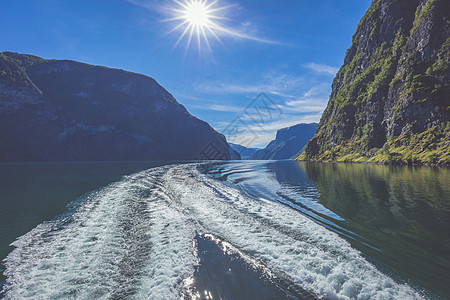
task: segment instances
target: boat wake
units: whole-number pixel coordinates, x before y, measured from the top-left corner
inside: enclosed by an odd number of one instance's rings
[[[192,286],[199,262],[197,236],[207,237],[231,248],[250,264],[289,284],[300,287],[313,297],[329,299],[420,299],[421,295],[407,285],[398,283],[379,271],[346,241],[337,234],[316,223],[294,210],[265,198],[248,195],[229,182],[217,180],[200,172],[197,164],[159,167],[128,176],[118,182],[91,193],[71,203],[68,212],[52,221],[41,224],[14,242],[15,248],[5,260],[7,279],[3,287],[5,299],[63,299],[67,298],[88,299],[154,299],[203,298]]]

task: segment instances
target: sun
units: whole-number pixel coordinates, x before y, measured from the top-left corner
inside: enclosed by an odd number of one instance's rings
[[[189,22],[192,26],[198,26],[202,27],[207,26],[210,21],[210,13],[207,6],[203,2],[199,1],[192,1],[187,5],[184,16],[185,20]]]
[[[180,34],[172,49],[173,51],[184,39],[186,42],[185,56],[190,48],[195,47],[200,54],[206,47],[212,55],[210,39],[214,38],[214,40],[219,42],[222,46],[226,47],[221,38],[245,39],[270,44],[279,44],[278,42],[254,36],[232,26],[237,21],[226,17],[226,13],[233,12],[234,8],[239,7],[236,3],[223,6],[218,5],[220,0],[170,0],[168,4],[158,7],[167,18],[162,20],[162,22],[169,22],[174,24],[172,28],[167,32],[167,35],[176,34]]]
[[[218,23],[225,18],[219,14],[228,7],[218,7],[218,0],[213,1],[205,0],[173,0],[174,6],[168,9],[173,16],[165,21],[171,22],[179,22],[169,31],[169,35],[175,32],[180,32],[180,35],[174,46],[175,49],[183,39],[187,40],[186,52],[194,43],[199,51],[203,50],[201,49],[204,44],[212,53],[210,42],[208,37],[213,37],[222,44],[217,32],[223,32],[224,28]]]

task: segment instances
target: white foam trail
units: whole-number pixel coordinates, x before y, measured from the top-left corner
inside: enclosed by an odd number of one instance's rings
[[[202,225],[206,231],[222,238],[244,252],[256,258],[280,276],[285,277],[321,297],[329,299],[418,299],[422,297],[408,286],[398,284],[380,272],[363,258],[359,252],[352,248],[349,243],[330,231],[288,208],[268,200],[263,201],[245,196],[237,190],[222,183],[198,174],[195,170],[187,170],[192,176],[186,173],[186,167],[174,167],[165,176],[165,180],[175,193],[176,197]]]
[[[88,197],[72,216],[72,220],[60,228],[54,223],[43,223],[13,243],[16,248],[6,259],[6,272],[7,280],[5,285],[6,299],[63,299],[67,298],[86,299],[120,299],[134,294],[135,298],[150,299],[176,299],[182,286],[181,280],[193,273],[196,262],[192,241],[195,236],[194,228],[186,218],[173,207],[158,181],[165,168],[159,168],[154,170],[127,177],[120,182],[111,185]]]
[[[217,181],[199,173],[193,164],[157,168],[130,176],[91,195],[70,215],[64,220],[42,224],[17,240],[13,245],[17,248],[7,257],[5,274],[8,278],[4,287],[6,299],[53,299],[66,298],[89,299],[178,299],[181,295],[184,282],[193,275],[197,259],[193,240],[197,231],[212,234],[226,241],[285,280],[290,281],[321,297],[329,299],[420,299],[420,295],[406,285],[397,284],[369,263],[342,238],[289,208],[271,201],[258,199],[244,195],[229,184]]]

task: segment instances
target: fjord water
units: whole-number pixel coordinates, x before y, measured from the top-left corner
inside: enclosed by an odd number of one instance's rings
[[[156,166],[140,163],[125,167],[113,163],[71,165],[79,171],[70,172],[68,166],[12,164],[0,168],[2,178],[1,209],[1,256],[6,256],[7,244],[20,235],[4,262],[6,281],[3,286],[4,296],[11,299],[58,298],[92,299],[97,298],[170,299],[182,297],[189,299],[290,299],[294,298],[311,299],[318,297],[329,299],[396,299],[447,298],[450,294],[450,171],[445,168],[380,166],[376,165],[243,161]],[[70,204],[67,212],[51,220],[53,215],[60,214],[68,201],[91,190]],[[133,173],[151,167],[151,169],[120,178],[124,174]]]

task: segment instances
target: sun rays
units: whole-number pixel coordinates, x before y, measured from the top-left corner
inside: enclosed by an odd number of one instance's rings
[[[173,14],[173,17],[163,21],[172,22],[178,22],[168,33],[180,32],[180,35],[175,44],[174,48],[178,46],[183,39],[187,40],[186,51],[195,43],[199,53],[205,45],[210,52],[212,52],[210,41],[209,39],[212,37],[219,42],[223,44],[219,36],[219,32],[224,32],[228,31],[218,22],[227,19],[222,15],[228,6],[218,7],[218,1],[198,0],[173,0],[175,7],[167,9]]]
[[[190,48],[196,48],[200,54],[206,48],[212,55],[212,45],[211,41],[216,41],[225,46],[222,40],[225,36],[236,39],[247,40],[269,44],[281,44],[278,42],[259,37],[254,32],[250,33],[242,26],[243,23],[238,20],[233,20],[225,16],[231,12],[231,9],[238,7],[236,4],[221,6],[218,0],[171,0],[169,6],[165,6],[161,7],[165,12],[168,17],[162,21],[174,24],[166,34],[171,35],[179,34],[179,35],[173,47],[174,50],[184,39],[186,43],[185,55]],[[245,23],[250,25],[250,22]]]

